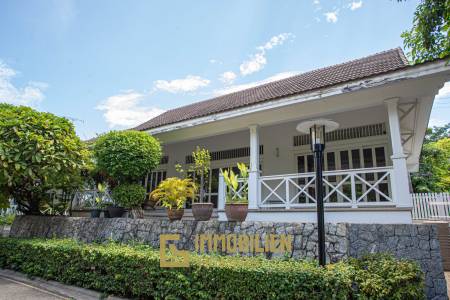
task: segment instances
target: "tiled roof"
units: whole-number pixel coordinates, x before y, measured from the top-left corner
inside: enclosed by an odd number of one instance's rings
[[[146,130],[162,126],[235,109],[242,107],[280,98],[299,94],[355,80],[359,80],[368,77],[404,68],[408,66],[408,62],[403,52],[399,47],[362,58],[331,66],[307,72],[287,78],[240,91],[217,97],[170,110],[134,128],[136,130]]]

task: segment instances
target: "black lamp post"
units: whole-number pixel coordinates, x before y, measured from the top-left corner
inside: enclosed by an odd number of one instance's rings
[[[318,238],[318,253],[319,263],[322,267],[326,264],[325,237],[324,205],[323,200],[324,195],[323,178],[322,171],[323,173],[323,153],[325,146],[325,125],[318,125],[314,124],[310,129],[310,138],[311,148],[314,153],[315,159],[316,173],[316,177],[315,181],[316,185],[315,191],[317,207]]]
[[[325,234],[324,205],[323,166],[323,152],[325,148],[325,133],[334,130],[338,127],[338,123],[328,120],[316,120],[314,121],[308,121],[301,123],[297,126],[297,130],[304,133],[307,133],[309,128],[311,149],[314,153],[315,158],[316,176],[315,180],[316,186],[315,191],[315,195],[317,206],[318,239],[318,252],[319,264],[323,267],[326,263]]]

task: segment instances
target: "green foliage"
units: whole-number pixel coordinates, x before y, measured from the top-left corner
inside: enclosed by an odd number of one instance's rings
[[[211,162],[211,156],[209,150],[197,146],[195,151],[191,153],[195,163],[187,169],[187,171],[183,169],[183,168],[180,164],[176,164],[175,167],[176,171],[180,173],[185,179],[191,172],[194,181],[199,191],[199,202],[203,202],[205,197],[205,184],[210,180],[209,175],[210,168]]]
[[[411,179],[413,187],[415,192],[450,192],[450,137],[449,139],[450,123],[442,127],[435,127],[432,129],[428,129],[427,132],[421,154],[419,168],[419,172],[412,174]]]
[[[119,206],[132,209],[141,207],[145,200],[146,195],[146,191],[144,187],[138,184],[121,184],[113,189],[112,194],[113,201]]]
[[[0,202],[4,203],[9,198],[14,198],[18,205],[19,210],[25,213],[40,214],[39,208],[43,201],[47,192],[52,189],[61,189],[68,190],[77,188],[82,183],[81,171],[88,167],[89,153],[84,144],[76,135],[73,124],[68,120],[49,113],[39,112],[28,107],[5,104],[0,104],[0,163],[2,167],[0,173]]]
[[[132,182],[141,179],[147,173],[159,165],[161,158],[161,147],[159,141],[145,132],[135,131],[112,131],[99,137],[96,141],[94,147],[94,155],[99,171],[103,171],[117,180],[121,182]]]
[[[14,220],[16,215],[11,213],[6,213],[8,214],[0,214],[0,225],[12,225],[12,224]]]
[[[415,11],[412,28],[401,35],[404,40],[404,47],[410,50],[408,54],[415,64],[439,58],[447,58],[450,54],[450,0],[421,0]]]
[[[220,170],[224,178],[225,183],[227,187],[226,200],[227,203],[248,203],[248,185],[247,180],[248,182],[249,172],[247,166],[243,163],[237,163],[238,171],[239,169],[239,174],[234,173],[233,169],[225,170]],[[236,193],[240,188],[240,178],[245,186],[241,189],[240,194]]]
[[[205,197],[205,177],[209,177],[209,174],[211,158],[210,152],[207,149],[203,148],[197,147],[196,149],[192,154],[194,161],[194,168],[195,174],[198,174],[200,178],[199,182],[197,182],[198,187],[199,185],[200,193],[199,198],[200,202],[203,202]]]
[[[160,268],[159,251],[143,245],[95,244],[84,244],[69,240],[53,240],[0,238],[0,268],[14,269],[32,276],[37,276],[100,291],[105,293],[143,299],[330,299],[424,299],[422,274],[416,264],[405,261],[396,261],[388,256],[369,256],[359,261],[355,260],[328,265],[324,268],[318,266],[316,262],[286,259],[278,259],[268,260],[261,257],[211,256],[190,254],[190,268]]]
[[[195,196],[197,191],[197,187],[193,181],[189,178],[181,179],[176,177],[172,177],[166,179],[159,184],[156,189],[151,192],[150,197],[157,201],[164,207],[171,209],[182,209],[187,199],[193,199]]]
[[[365,256],[361,259],[349,259],[349,263],[354,267],[356,271],[354,276],[354,280],[357,284],[359,294],[365,295],[365,298],[372,299],[423,299],[424,283],[423,273],[417,264],[414,264],[407,261],[397,261],[392,256],[383,254]]]

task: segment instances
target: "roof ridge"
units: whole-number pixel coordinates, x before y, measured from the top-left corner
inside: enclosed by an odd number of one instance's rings
[[[163,113],[133,128],[137,130],[145,130],[186,120],[237,108],[243,106],[252,105],[256,103],[289,95],[302,93],[306,91],[315,89],[348,81],[371,76],[400,69],[410,65],[401,48],[397,47],[379,52],[366,56],[312,70],[302,73],[233,92],[170,109]]]
[[[196,101],[192,103],[180,106],[167,110],[165,113],[178,109],[191,106],[199,103],[211,101],[217,99],[250,90],[263,87],[269,85],[282,81],[291,79],[299,76],[303,76],[306,74],[325,70],[331,68],[337,67],[343,65],[350,64],[362,60],[381,55],[396,51],[399,55],[403,62],[408,65],[409,63],[404,55],[402,50],[399,46],[395,48],[389,49],[363,57],[358,58],[340,63],[319,68],[311,70],[294,75],[284,78],[273,81],[267,82],[260,85],[255,86],[240,90],[225,94],[206,99],[202,100]]]

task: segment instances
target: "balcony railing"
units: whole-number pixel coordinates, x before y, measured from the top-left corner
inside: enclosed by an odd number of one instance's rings
[[[325,206],[332,207],[353,207],[394,205],[391,193],[392,167],[384,167],[382,168],[359,169],[332,171],[327,171],[323,173],[325,190],[324,197]],[[315,191],[315,173],[301,173],[299,174],[293,174],[269,176],[262,176],[259,180],[259,201],[258,206],[262,208],[303,208],[316,206]]]

